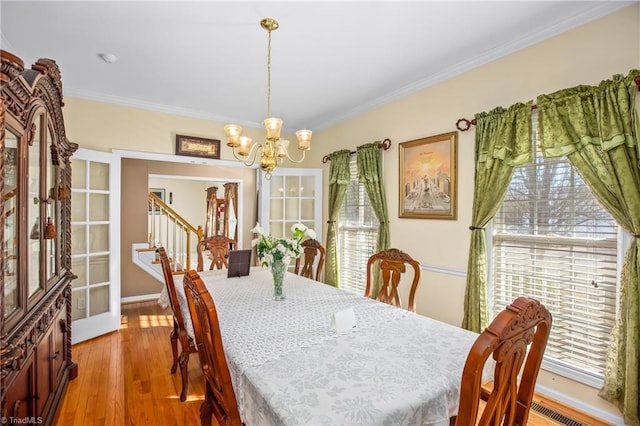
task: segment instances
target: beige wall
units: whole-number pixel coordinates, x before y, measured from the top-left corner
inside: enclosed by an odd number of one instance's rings
[[[122,159],[121,224],[121,298],[156,294],[160,292],[162,283],[154,279],[131,261],[131,244],[147,242],[147,191],[150,186],[148,176],[153,175],[184,177],[207,177],[226,178],[233,181],[242,180],[243,209],[242,218],[243,239],[238,247],[251,247],[251,235],[247,230],[251,229],[256,221],[256,173],[254,169],[229,167],[197,165],[178,163],[172,163],[134,159]],[[174,198],[182,204],[198,205],[206,217],[206,185],[202,183],[202,190],[189,200],[184,199],[185,193],[174,194]],[[191,223],[195,226],[204,225],[202,221]],[[180,215],[182,210],[176,205],[176,210]],[[193,209],[189,208],[187,210],[191,216]]]
[[[122,187],[121,196],[121,239],[120,243],[121,255],[121,297],[128,297],[149,294],[156,294],[160,292],[162,284],[137,266],[132,263],[132,244],[147,242],[147,225],[148,215],[147,211],[148,169],[146,161],[123,159],[121,166]]]
[[[386,138],[392,139],[392,147],[384,153],[384,179],[390,215],[391,245],[404,249],[423,264],[452,269],[457,271],[466,270],[470,232],[474,171],[474,130],[459,133],[458,178],[458,220],[398,219],[399,171],[398,145],[403,142],[454,131],[456,121],[463,117],[471,119],[475,113],[530,100],[535,100],[536,96],[581,84],[597,84],[617,73],[626,74],[631,69],[640,67],[640,9],[637,4],[606,17],[500,59],[395,102],[320,132],[314,136],[314,148],[310,153],[310,165],[322,166],[321,157],[335,150],[348,148],[354,150],[358,145]],[[462,319],[462,300],[465,280],[427,273],[421,283],[417,302],[419,312],[458,325]],[[324,166],[325,193],[329,193],[327,183],[329,164]]]
[[[164,177],[149,178],[149,189],[158,188],[165,189],[165,201],[173,209],[179,212],[180,216],[195,227],[201,226],[204,230],[207,213],[203,205],[206,205],[206,200],[207,188],[212,187],[217,187],[216,198],[224,198],[224,185],[226,181],[199,180],[200,177],[189,178],[179,175],[163,175]]]
[[[175,134],[182,134],[221,139],[223,135],[222,126],[208,121],[72,98],[65,98],[64,114],[67,137],[82,148],[110,152],[114,149],[169,154],[174,154]],[[246,231],[252,228],[256,221],[256,170],[243,167],[223,167],[127,159],[123,159],[122,168],[121,223],[121,297],[132,297],[160,293],[161,284],[131,262],[131,244],[147,242],[147,207],[146,198],[149,174],[224,178],[243,181],[244,223],[240,224],[244,230],[244,247],[250,247],[251,235]],[[232,159],[232,155],[223,144],[221,159]],[[257,138],[261,131],[254,129],[245,129],[246,134]],[[193,203],[201,203],[205,211],[204,196]]]
[[[539,95],[582,84],[595,85],[615,74],[627,74],[629,70],[640,67],[640,6],[636,4],[618,12],[468,72],[437,85],[315,134],[314,148],[311,152],[311,164],[320,165],[322,156],[338,149],[354,149],[358,145],[386,138],[392,139],[392,147],[384,153],[385,186],[390,214],[391,246],[403,249],[424,265],[450,269],[453,274],[424,271],[416,298],[417,312],[458,326],[462,320],[465,278],[459,274],[467,268],[474,175],[474,130],[459,133],[458,182],[458,220],[398,219],[399,179],[398,143],[454,131],[456,121],[463,117],[471,119],[475,113],[530,100]],[[617,413],[615,408],[596,396],[596,390],[551,374],[544,374],[538,382],[606,411]],[[325,193],[328,193],[327,179],[329,164],[324,166]]]
[[[254,227],[257,220],[256,170],[244,167],[233,167],[180,164],[152,161],[149,165],[149,174],[156,175],[186,177],[214,177],[220,180],[226,179],[233,182],[242,181],[242,190],[239,194],[243,201],[243,205],[238,208],[243,208],[242,215],[242,222],[237,225],[242,229],[242,241],[239,241],[239,248],[251,248],[252,234],[248,231]],[[197,195],[191,203],[200,206],[206,218],[206,188],[210,185],[203,185],[201,195]],[[221,199],[224,194],[224,187],[220,186],[217,194]],[[181,195],[174,193],[174,199],[183,203],[188,201],[181,200]],[[204,222],[199,223],[204,227]]]
[[[206,209],[202,207],[206,204],[206,188],[213,186],[223,189],[218,191],[217,197],[222,199],[222,193],[224,188],[222,188],[223,182],[217,182],[193,180],[188,180],[180,178],[176,178],[174,174],[166,178],[150,178],[148,183],[150,189],[156,188],[165,190],[165,202],[173,209],[179,212],[180,216],[195,227],[200,226],[205,227],[206,215]]]
[[[408,252],[424,265],[445,269],[439,273],[424,271],[417,297],[418,312],[452,324],[459,324],[461,320],[468,252],[474,172],[474,131],[459,132],[458,182],[458,220],[398,219],[398,143],[453,131],[457,120],[462,117],[472,119],[474,113],[533,99],[538,95],[581,84],[596,84],[618,73],[626,74],[631,68],[640,68],[640,5],[635,5],[505,57],[328,129],[314,132],[314,144],[304,165],[324,168],[325,194],[329,165],[321,162],[323,156],[335,150],[354,147],[368,142],[390,138],[393,142],[391,149],[385,152],[385,184],[390,212],[391,244]],[[67,98],[65,110],[68,138],[84,148],[107,151],[120,149],[173,154],[176,133],[223,139],[222,123],[175,116],[94,102]],[[125,260],[130,258],[126,240],[125,224],[130,229],[143,229],[144,217],[133,218],[124,212],[132,207],[144,212],[144,199],[139,195],[123,191],[123,296],[153,290],[141,283],[146,280],[141,271],[131,271],[125,277]],[[550,374],[545,374],[538,382],[597,408],[616,413],[615,409],[596,396],[596,390]],[[127,160],[123,166],[123,188],[138,180],[145,182],[149,167],[130,167]],[[245,209],[255,212],[255,186],[247,185],[245,192]],[[254,138],[262,138],[262,131],[248,128],[245,133]],[[224,145],[221,154],[223,159],[233,158]],[[244,227],[246,233],[253,223],[246,215]]]

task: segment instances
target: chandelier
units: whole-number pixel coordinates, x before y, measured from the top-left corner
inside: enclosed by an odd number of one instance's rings
[[[267,71],[267,118],[263,121],[266,132],[266,137],[264,143],[253,143],[252,139],[241,135],[243,127],[233,124],[224,125],[224,129],[227,139],[227,145],[232,148],[234,157],[242,162],[247,166],[254,166],[260,153],[259,162],[261,168],[265,173],[268,180],[271,176],[271,172],[281,165],[285,157],[296,164],[304,160],[306,151],[310,150],[312,131],[305,129],[295,132],[298,140],[298,148],[302,153],[302,157],[297,160],[293,159],[289,153],[289,141],[285,139],[280,139],[283,120],[270,115],[271,77],[271,32],[279,28],[279,24],[274,18],[266,18],[260,21],[260,26],[268,32]]]

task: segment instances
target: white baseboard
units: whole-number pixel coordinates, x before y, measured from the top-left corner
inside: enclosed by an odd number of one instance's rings
[[[624,419],[620,416],[589,405],[582,401],[574,398],[543,385],[536,385],[535,392],[538,394],[546,396],[566,405],[584,413],[610,423],[616,426],[625,426]]]
[[[159,293],[157,294],[151,294],[134,296],[124,297],[119,300],[121,300],[121,304],[130,303],[158,300],[158,299],[160,295]]]

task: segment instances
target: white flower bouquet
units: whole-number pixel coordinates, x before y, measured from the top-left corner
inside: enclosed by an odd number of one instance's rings
[[[262,266],[271,267],[274,262],[281,261],[287,266],[291,260],[299,257],[302,252],[301,243],[307,239],[312,239],[316,238],[316,232],[302,224],[298,223],[292,226],[291,230],[293,234],[292,237],[277,239],[270,235],[266,235],[263,228],[258,223],[251,231],[259,236],[252,240],[252,246],[257,247],[257,256]]]

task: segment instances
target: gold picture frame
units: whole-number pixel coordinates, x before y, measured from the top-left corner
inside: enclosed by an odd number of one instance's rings
[[[457,220],[457,158],[458,132],[456,131],[405,142],[399,144],[399,218],[442,219]]]

